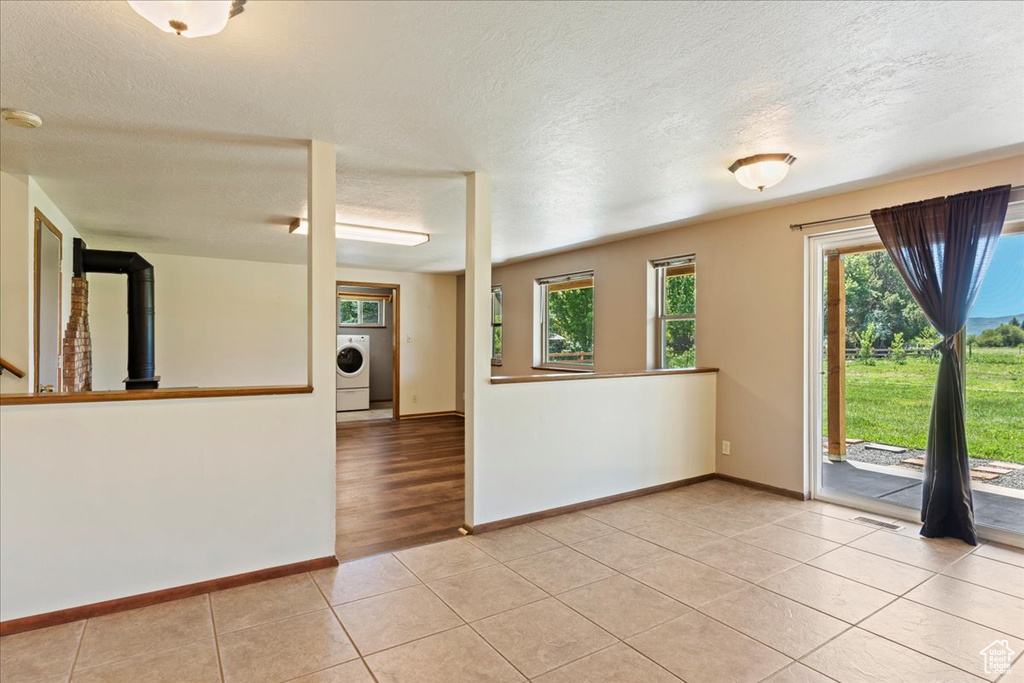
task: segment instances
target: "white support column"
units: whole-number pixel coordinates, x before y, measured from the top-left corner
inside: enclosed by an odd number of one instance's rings
[[[478,436],[484,426],[481,413],[482,398],[490,384],[490,333],[489,329],[491,274],[491,180],[488,174],[477,172],[467,173],[467,198],[465,306],[465,521],[469,526],[475,524],[475,479]]]
[[[313,388],[310,408],[316,412],[316,430],[317,453],[323,453],[323,485],[330,488],[330,538],[325,540],[326,547],[324,555],[335,554],[336,445],[335,378],[334,364],[336,333],[336,263],[335,240],[336,204],[336,167],[335,144],[313,140],[310,144],[308,158],[308,213],[309,231],[307,241],[308,312],[307,316],[308,382]]]

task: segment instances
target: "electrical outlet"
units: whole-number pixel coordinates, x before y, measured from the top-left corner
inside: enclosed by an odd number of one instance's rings
[[[723,440],[722,443],[722,455],[730,455],[731,445],[729,441]]]

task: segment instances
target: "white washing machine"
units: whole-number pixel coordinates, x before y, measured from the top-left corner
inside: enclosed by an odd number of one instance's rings
[[[338,335],[336,362],[337,388],[336,410],[339,412],[369,409],[370,350],[369,337],[364,335]]]

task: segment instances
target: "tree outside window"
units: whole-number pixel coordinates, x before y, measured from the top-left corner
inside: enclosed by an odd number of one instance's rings
[[[501,285],[492,287],[491,302],[491,359],[492,365],[502,365],[502,294]]]
[[[338,325],[344,327],[386,327],[384,310],[386,299],[381,297],[361,296],[338,294]]]
[[[543,365],[579,366],[592,369],[594,362],[594,282],[593,271],[579,274],[539,280],[543,305],[542,332]]]
[[[656,271],[658,290],[659,367],[666,369],[695,367],[696,315],[696,285],[695,256],[686,256],[652,263]]]

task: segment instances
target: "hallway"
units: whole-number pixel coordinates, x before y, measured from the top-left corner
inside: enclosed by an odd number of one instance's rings
[[[341,562],[457,537],[464,518],[464,419],[456,416],[430,418],[339,423],[337,429],[337,556]]]

